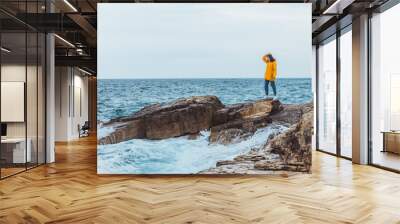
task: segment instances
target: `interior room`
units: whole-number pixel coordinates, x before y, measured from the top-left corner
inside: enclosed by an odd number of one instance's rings
[[[56,55],[60,56],[87,55],[87,53],[77,50],[76,46],[57,34],[52,39],[54,48],[49,53],[49,41],[43,27],[33,26],[24,22],[27,18],[23,12],[33,13],[30,15],[36,15],[46,12],[46,1],[5,1],[0,4],[5,9],[0,12],[1,20],[1,74],[1,130],[2,142],[0,146],[0,180],[49,162],[54,161],[54,151],[45,149],[54,147],[54,142],[66,142],[86,137],[95,132],[96,125],[94,125],[96,118],[95,110],[96,106],[96,79],[92,70],[87,66],[79,66],[75,63],[66,63],[58,60],[56,65],[49,57]],[[58,75],[54,77],[54,86],[48,84],[50,70]],[[54,92],[52,97],[48,97],[48,90],[51,86]],[[53,124],[54,129],[48,130],[49,123]],[[48,111],[49,105],[54,105],[51,112]],[[54,121],[47,120],[54,115]],[[51,139],[49,139],[49,132],[53,133]],[[30,20],[39,23],[40,19]],[[16,18],[23,14],[25,18]],[[49,4],[52,8],[57,5]]]
[[[1,34],[1,42],[2,46],[1,57],[1,144],[1,178],[3,178],[35,167],[45,162],[45,76],[44,72],[45,60],[45,38],[44,34],[39,33],[32,29],[23,29],[12,32],[5,32]]]
[[[396,223],[400,222],[400,113],[400,65],[398,61],[400,49],[400,4],[398,0],[283,0],[217,1],[226,3],[250,5],[279,4],[307,4],[312,10],[307,16],[311,26],[310,32],[312,53],[309,57],[312,72],[306,81],[313,104],[302,107],[287,101],[278,93],[277,98],[283,102],[274,118],[272,101],[264,93],[264,76],[269,65],[275,58],[256,54],[254,65],[261,71],[259,76],[230,88],[228,95],[243,99],[243,104],[223,106],[217,103],[217,109],[210,116],[220,113],[235,115],[237,108],[255,100],[268,101],[267,107],[242,107],[237,114],[252,113],[274,119],[310,115],[306,126],[296,125],[286,127],[290,134],[275,133],[257,138],[267,150],[261,151],[255,147],[226,160],[214,161],[207,169],[227,168],[236,163],[252,168],[256,165],[261,169],[281,169],[266,176],[254,175],[242,175],[221,169],[219,175],[207,174],[111,174],[98,172],[99,164],[106,170],[116,162],[128,167],[146,158],[151,158],[148,169],[153,171],[163,158],[162,149],[173,140],[177,149],[183,149],[172,155],[185,155],[187,141],[203,142],[208,151],[210,137],[201,133],[210,132],[214,126],[207,126],[197,133],[182,136],[171,134],[170,139],[158,139],[157,154],[151,152],[153,139],[147,138],[148,128],[162,126],[171,133],[179,128],[156,120],[169,108],[176,109],[168,115],[177,119],[182,117],[178,110],[183,108],[182,104],[166,104],[142,94],[150,88],[130,83],[124,79],[118,79],[113,87],[119,90],[112,93],[117,96],[135,93],[134,98],[98,98],[98,92],[107,89],[100,77],[104,64],[123,60],[143,65],[142,59],[151,59],[150,67],[167,71],[168,66],[158,60],[173,56],[149,34],[145,39],[142,32],[158,31],[163,35],[172,33],[163,23],[176,16],[176,12],[168,11],[165,19],[150,20],[132,19],[116,24],[116,18],[99,17],[99,4],[115,4],[129,12],[128,8],[137,5],[149,7],[178,1],[160,0],[0,0],[0,129],[1,133],[0,156],[0,223]],[[103,20],[123,34],[135,27],[137,34],[127,41],[104,45],[113,53],[126,50],[136,52],[128,57],[117,53],[105,63],[100,61],[102,36],[98,20]],[[214,25],[214,18],[210,16],[194,26],[187,26],[186,32],[191,35],[190,41],[174,38],[162,41],[172,41],[180,47],[189,45],[193,39],[205,42],[196,26]],[[288,163],[290,157],[302,153],[311,155],[309,170],[292,172],[282,169],[286,164],[298,168],[299,163]],[[211,95],[223,88],[207,84],[204,79],[197,80],[185,88],[189,94],[201,90]],[[283,135],[292,140],[282,156],[272,157],[287,163],[272,163],[267,154],[280,150],[274,139]],[[189,46],[178,51],[197,59],[214,56],[207,47],[191,52]],[[247,53],[249,44],[254,44],[251,33],[241,32],[235,38]],[[170,87],[174,81],[154,80],[142,73],[143,81],[158,88]],[[204,164],[208,155],[204,149],[201,153],[193,154],[191,163]],[[138,123],[156,119],[152,126],[147,123],[141,126],[141,133],[127,124],[140,117]],[[277,56],[278,92],[286,85],[279,79],[284,65]],[[290,84],[286,89],[297,89],[287,96],[297,99],[304,86]],[[178,69],[190,64],[188,60],[166,61]],[[297,35],[289,35],[286,47],[296,48]],[[179,4],[218,4],[212,0],[195,2],[178,0]],[[227,8],[216,11],[227,17],[238,18]],[[124,160],[114,161],[115,157],[128,154],[134,149],[143,153],[126,156]],[[236,67],[251,57],[244,54],[237,57]],[[112,155],[100,147],[99,141],[108,142]],[[221,26],[213,32],[232,34],[230,30]],[[230,153],[231,145],[227,144],[215,149]],[[304,142],[299,141],[299,130],[309,134]],[[128,144],[119,141],[133,136],[139,136]],[[232,48],[222,43],[218,47],[233,53]],[[170,92],[158,93],[157,99],[167,98]],[[241,14],[242,18],[262,20],[256,16]],[[311,145],[310,149],[297,150],[305,142]],[[215,62],[211,61],[199,70],[212,68]],[[124,115],[116,118],[102,116],[107,113]],[[239,21],[229,24],[230,28],[237,28]],[[172,160],[178,164],[184,164],[189,160]],[[125,107],[112,107],[122,101]],[[268,30],[261,23],[256,29]],[[114,133],[107,138],[98,138],[108,133]],[[249,91],[237,96],[242,88]],[[130,109],[136,105],[133,115],[126,108]],[[252,126],[246,122],[240,128]],[[177,84],[172,91],[183,87]],[[163,57],[151,58],[159,53]],[[114,148],[117,143],[125,147]],[[122,11],[114,10],[120,17]],[[244,141],[241,146],[251,146]],[[274,127],[266,121],[266,127]],[[181,10],[182,16],[189,11]],[[105,32],[112,37],[114,32]],[[135,97],[144,97],[136,102]]]
[[[55,102],[56,107],[55,111],[56,117],[56,125],[55,142],[64,142],[78,139],[82,137],[87,137],[88,133],[82,133],[82,126],[89,125],[88,108],[89,105],[88,100],[89,95],[88,93],[89,89],[88,83],[93,80],[89,75],[85,73],[87,71],[74,67],[55,67],[57,75],[55,82],[56,83]]]

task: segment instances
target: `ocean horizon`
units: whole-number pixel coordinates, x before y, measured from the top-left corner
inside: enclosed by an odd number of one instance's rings
[[[263,81],[263,78],[259,78],[264,76],[262,75],[257,75],[257,77],[251,77],[243,78],[245,77],[235,78],[216,77],[210,78],[205,77],[187,78],[181,78],[177,77],[173,78],[117,78],[119,77],[113,78],[96,78],[99,80],[186,80],[190,79],[194,80],[203,79],[211,79],[211,80],[215,79],[219,80],[217,79],[262,79]],[[281,77],[277,78],[278,80],[281,79],[311,79],[311,76],[298,76],[294,77],[288,76],[286,77]]]
[[[264,79],[260,78],[217,78],[207,79],[198,78],[194,79],[98,79],[98,120],[102,121],[106,121],[116,117],[127,116],[151,104],[168,102],[179,98],[186,97],[204,95],[215,95],[225,104],[233,104],[246,101],[261,99],[266,97],[264,89]],[[306,103],[312,100],[311,78],[279,78],[276,80],[277,92],[277,98],[283,103],[291,104],[294,103]],[[269,86],[270,96],[272,96],[272,88]]]

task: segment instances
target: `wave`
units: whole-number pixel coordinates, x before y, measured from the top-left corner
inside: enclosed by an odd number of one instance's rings
[[[197,139],[192,140],[185,136],[161,140],[156,140],[134,139],[116,144],[104,145],[98,145],[98,174],[191,174],[200,172],[200,171],[215,167],[217,161],[222,160],[230,160],[239,155],[249,152],[252,148],[259,147],[265,144],[270,135],[280,133],[288,128],[280,125],[270,125],[270,126],[260,129],[251,137],[238,143],[226,145],[218,144],[210,144],[208,140],[210,133],[209,131],[203,131]]]
[[[112,127],[104,127],[101,125],[97,125],[97,139],[100,139],[109,135],[113,132],[114,132],[114,128]]]

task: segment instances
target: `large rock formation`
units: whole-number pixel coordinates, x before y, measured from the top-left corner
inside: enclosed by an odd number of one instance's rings
[[[128,140],[137,138],[158,139],[162,139],[197,133],[202,130],[209,129],[211,126],[214,112],[224,107],[224,106],[216,96],[197,96],[193,97],[181,99],[165,104],[156,104],[148,106],[130,116],[117,118],[103,124],[102,127],[106,128],[111,127],[114,131],[107,136],[106,136],[98,140],[99,144],[112,144]]]
[[[273,171],[285,171],[310,172],[312,161],[311,146],[311,142],[313,130],[313,114],[312,109],[306,108],[310,105],[305,105],[300,109],[305,111],[306,113],[301,115],[298,123],[292,125],[285,131],[275,136],[266,143],[263,147],[257,149],[253,149],[248,153],[236,157],[232,160],[218,161],[215,168],[213,168],[200,172],[203,173],[210,174],[221,173],[229,174],[242,173],[263,173]]]
[[[213,125],[216,125],[211,128],[210,141],[212,143],[228,144],[240,141],[253,135],[256,130],[267,125],[272,122],[270,116],[282,110],[281,104],[278,100],[264,99],[248,103],[231,105],[216,111],[214,115]]]
[[[272,120],[268,117],[282,109],[281,104],[278,100],[266,99],[246,103],[224,106],[216,96],[197,96],[186,98],[163,104],[156,104],[145,107],[141,110],[129,116],[117,118],[102,124],[102,128],[112,128],[113,132],[106,136],[99,139],[99,144],[112,144],[136,138],[157,139],[162,139],[187,135],[194,135],[203,130],[211,129],[211,142],[221,142],[228,145],[234,138],[223,136],[228,133],[234,134],[235,138],[242,136],[248,136],[255,132],[258,128],[266,126]]]
[[[297,171],[308,172],[310,169],[312,161],[311,148],[311,144],[313,129],[313,112],[308,112],[302,116],[300,122],[290,127],[288,130],[272,139],[262,150],[267,154],[278,155],[281,161],[275,161],[273,162],[267,159],[258,161],[254,164],[256,169],[269,170],[277,169],[282,170]]]
[[[270,116],[271,120],[272,120],[277,123],[281,123],[293,125],[299,122],[303,115],[311,111],[313,111],[313,104],[311,101],[310,103],[300,104],[283,104],[282,106],[284,109],[279,113],[274,114]]]
[[[250,102],[230,105],[228,105],[216,111],[213,117],[213,126],[217,126],[223,124],[229,123],[229,122],[247,118],[252,118],[258,117],[264,115],[269,115],[277,112],[282,109],[280,101],[276,100],[268,99],[261,99],[263,100],[258,100]]]

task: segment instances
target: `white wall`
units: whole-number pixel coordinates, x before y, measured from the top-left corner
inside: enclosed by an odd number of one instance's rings
[[[41,66],[36,66],[14,63],[10,64],[4,63],[1,67],[1,82],[24,82],[26,86],[26,106],[21,107],[22,113],[26,113],[26,120],[21,122],[7,122],[7,137],[12,138],[24,138],[25,134],[29,140],[30,147],[32,152],[32,162],[36,162],[37,157],[39,159],[38,163],[44,163],[45,138],[44,140],[45,133],[44,126],[45,126],[44,105],[44,77]],[[1,108],[2,112],[5,110],[10,113],[14,113],[8,108]],[[2,98],[7,96],[2,95]]]
[[[65,67],[56,67],[55,70],[55,141],[65,141],[68,139],[69,127],[68,123],[69,111],[69,102],[68,104],[69,98],[69,87],[70,83],[69,68]]]
[[[76,74],[77,70],[74,70],[73,88],[70,89],[74,91],[72,94],[71,99],[73,99],[73,103],[71,100],[71,121],[70,119],[71,130],[70,134],[72,137],[72,139],[79,137],[78,125],[82,126],[88,119],[88,77],[81,76],[82,73]]]
[[[85,121],[88,121],[88,77],[86,76],[76,68],[68,67],[56,67],[55,98],[55,141],[70,141],[79,138],[78,125],[83,125]]]
[[[26,69],[25,64],[23,65],[13,64],[10,64],[6,65],[2,65],[1,68],[1,81],[16,81],[25,82]],[[7,137],[25,137],[25,122],[10,122],[8,123],[7,124]],[[5,110],[8,108],[1,108],[1,110]]]
[[[15,81],[27,83],[25,79],[26,77],[26,72],[28,72],[27,103],[27,111],[28,133],[31,126],[32,130],[36,130],[36,124],[37,116],[36,112],[37,102],[36,84],[37,80],[30,76],[33,74],[36,78],[36,66],[28,66],[16,64],[3,64],[1,67],[1,81],[4,82],[11,81]],[[25,122],[7,122],[8,126],[7,129],[7,133],[9,137],[25,137]],[[7,108],[0,108],[3,110],[7,110]],[[39,105],[40,108],[43,105]],[[29,132],[28,135],[29,138]]]

